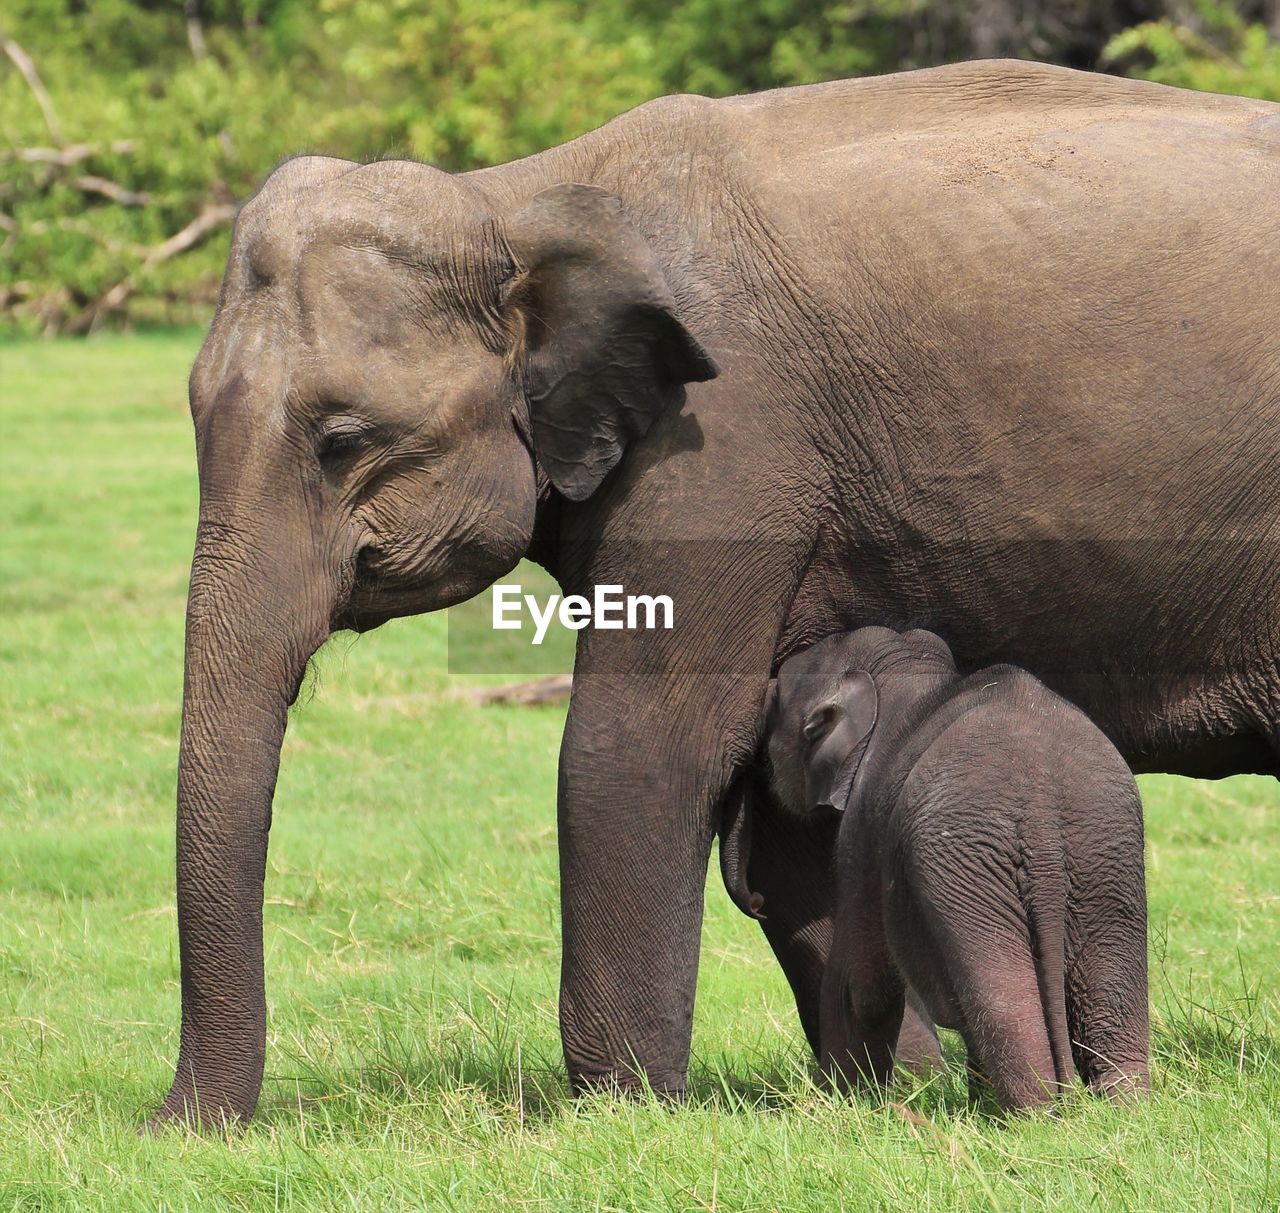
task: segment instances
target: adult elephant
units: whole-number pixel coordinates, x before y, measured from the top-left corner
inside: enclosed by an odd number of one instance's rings
[[[756,747],[765,681],[780,659],[825,634],[870,622],[923,624],[944,635],[962,663],[1019,662],[1090,713],[1136,768],[1210,775],[1277,769],[1280,510],[1280,107],[1013,62],[988,62],[720,100],[656,100],[566,145],[509,165],[456,176],[414,163],[298,159],[281,166],[239,216],[218,311],[191,377],[202,498],[190,588],[178,805],[178,892],[184,1014],[177,1074],[160,1117],[248,1117],[263,1075],[265,1015],[260,922],[267,836],[285,718],[309,657],[336,628],[362,629],[467,599],[530,553],[572,591],[603,582],[675,598],[673,631],[583,631],[558,783],[564,942],[561,1012],[564,1049],[574,1086],[639,1081],[676,1093],[685,1084],[705,869],[725,796]],[[758,819],[747,884],[765,897],[766,927],[812,1026],[825,918],[825,842]]]

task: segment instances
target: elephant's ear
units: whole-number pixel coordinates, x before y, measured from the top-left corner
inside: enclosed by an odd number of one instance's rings
[[[731,786],[722,810],[719,853],[721,872],[726,889],[735,905],[747,916],[762,920],[763,896],[750,889],[748,875],[752,838],[752,821],[754,813],[754,795],[749,777],[743,776]]]
[[[874,680],[868,672],[859,670],[848,672],[842,676],[836,695],[843,710],[849,739],[854,743],[837,772],[831,794],[830,805],[841,813],[849,809],[856,781],[872,737],[878,718],[878,691]]]
[[[644,435],[662,408],[680,403],[682,385],[715,377],[715,364],[676,316],[674,301],[658,261],[645,240],[625,216],[618,198],[598,187],[565,183],[542,191],[507,222],[506,239],[520,272],[507,299],[522,328],[520,358],[535,452],[550,481],[571,501],[588,498],[621,459],[627,443]]]

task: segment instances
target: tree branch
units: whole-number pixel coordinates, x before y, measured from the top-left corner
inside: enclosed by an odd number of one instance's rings
[[[185,227],[162,243],[153,247],[141,265],[143,269],[149,268],[190,248],[201,240],[210,231],[232,221],[238,212],[238,206],[234,204],[211,204],[205,206],[197,217]]]
[[[67,168],[105,150],[115,154],[127,154],[132,152],[136,145],[134,139],[117,140],[105,145],[75,144],[58,148],[36,147],[17,149],[13,151],[0,151],[0,158],[38,164],[47,164],[54,167]]]
[[[211,204],[204,207],[198,216],[178,232],[148,251],[137,272],[142,272],[191,248],[212,230],[233,220],[239,208],[233,204]],[[110,312],[123,306],[135,291],[135,273],[120,280],[68,321],[64,331],[71,333],[93,332]]]
[[[184,0],[184,10],[189,46],[194,59],[198,62],[206,57],[206,48],[200,11],[199,0]]]
[[[474,689],[465,693],[470,701],[479,705],[512,704],[531,706],[564,702],[569,699],[572,688],[572,674],[561,674],[526,682]]]
[[[84,175],[72,179],[70,184],[83,192],[99,194],[125,207],[141,207],[150,203],[152,197],[148,192],[130,190],[102,177],[94,175]]]
[[[32,91],[42,112],[45,123],[54,142],[61,146],[64,142],[62,131],[50,97],[31,58],[19,44],[11,39],[5,38],[2,43],[5,53],[15,65]]]
[[[140,260],[146,256],[149,251],[147,247],[132,242],[122,241],[99,230],[92,224],[82,219],[63,216],[52,219],[37,220],[26,226],[25,230],[32,235],[42,235],[53,230],[73,233],[95,241],[110,252]],[[17,225],[0,213],[0,229],[8,225],[16,237]],[[0,251],[4,250],[5,245],[0,245]]]

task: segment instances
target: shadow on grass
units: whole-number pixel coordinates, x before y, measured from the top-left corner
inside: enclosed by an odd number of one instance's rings
[[[478,1012],[475,1003],[453,1000],[446,1015],[439,1008],[402,1008],[370,1017],[356,1035],[362,1043],[356,1052],[320,1052],[299,1038],[278,1048],[287,1061],[268,1081],[256,1123],[293,1126],[302,1118],[345,1123],[385,1117],[397,1108],[461,1100],[465,1115],[523,1127],[616,1107],[616,1097],[604,1092],[579,1099],[571,1094],[560,1050],[543,1040],[531,1047],[514,1031],[506,1002],[490,1001]],[[714,1108],[726,1113],[778,1114],[818,1103],[839,1107],[847,1099],[821,1085],[813,1057],[798,1034],[794,1044],[754,1052],[693,1056],[683,1107]],[[947,1043],[948,1067],[920,1078],[904,1074],[888,1090],[854,1096],[864,1108],[884,1105],[907,1106],[922,1116],[950,1115],[968,1106],[963,1048],[958,1041]],[[626,1102],[631,1107],[671,1107],[673,1100],[644,1088],[627,1093]]]
[[[609,1108],[617,1098],[604,1091],[577,1098],[572,1094],[559,1051],[526,1051],[517,1040],[502,1048],[458,1040],[437,1042],[436,1048],[384,1036],[361,1056],[336,1064],[330,1059],[319,1065],[298,1051],[289,1051],[287,1069],[271,1085],[277,1094],[266,1099],[256,1119],[268,1123],[290,1123],[322,1104],[362,1115],[374,1106],[433,1102],[461,1096],[472,1102],[476,1114],[527,1125],[556,1120],[566,1114]],[[717,1107],[727,1112],[768,1112],[785,1110],[817,1089],[807,1054],[779,1052],[756,1063],[693,1061],[684,1105]],[[627,1093],[626,1099],[636,1106],[669,1107],[674,1101],[645,1087]]]
[[[615,1106],[608,1093],[577,1100],[570,1092],[560,1051],[542,1035],[531,1045],[521,1034],[509,998],[485,997],[379,1009],[334,1034],[339,1047],[317,1047],[313,1039],[295,1038],[279,1049],[286,1062],[270,1079],[257,1122],[291,1126],[301,1119],[351,1123],[386,1118],[397,1108],[455,1101],[465,1116],[516,1128]],[[1280,1079],[1280,1037],[1258,990],[1242,979],[1241,995],[1202,1000],[1174,988],[1162,966],[1153,973],[1152,1057],[1157,1086],[1184,1087],[1246,1076]],[[796,1041],[746,1054],[694,1055],[684,1105],[769,1115],[843,1100],[819,1083],[814,1061],[798,1035]],[[854,1098],[862,1108],[890,1105],[927,1118],[950,1118],[962,1113],[998,1119],[1001,1113],[990,1099],[971,1104],[962,1042],[953,1033],[942,1033],[947,1067],[924,1077],[902,1076],[887,1091],[858,1094]],[[669,1100],[644,1089],[630,1094],[631,1106],[667,1106]]]
[[[256,1119],[268,1123],[289,1123],[321,1106],[363,1116],[374,1107],[425,1102],[466,1092],[481,1113],[525,1121],[549,1119],[571,1099],[560,1057],[528,1050],[513,1028],[507,1002],[486,1004],[487,1011],[453,999],[446,1015],[434,1002],[426,1009],[409,1004],[390,1012],[378,1011],[359,1031],[343,1034],[360,1039],[358,1051],[318,1052],[309,1040],[296,1039],[281,1046],[285,1064],[269,1081],[269,1092]]]

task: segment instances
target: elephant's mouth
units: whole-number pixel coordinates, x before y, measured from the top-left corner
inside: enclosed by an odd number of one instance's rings
[[[332,618],[332,631],[345,630],[361,633],[370,631],[395,618],[421,613],[434,607],[422,604],[428,596],[421,589],[396,583],[381,566],[374,549],[365,546],[355,557],[348,593]]]
[[[349,589],[340,607],[333,614],[331,629],[361,633],[370,631],[394,619],[428,613],[454,606],[474,596],[492,583],[492,578],[467,575],[465,570],[441,570],[426,574],[416,571],[412,577],[398,576],[375,547],[365,546],[355,555]]]
[[[443,599],[430,589],[393,588],[384,585],[374,589],[356,589],[342,608],[334,614],[331,626],[333,631],[345,630],[360,633],[369,632],[394,619],[428,613],[453,605],[459,599],[455,597]]]
[[[335,615],[331,625],[331,632],[348,631],[359,634],[371,631],[407,612],[399,612],[383,610],[377,611],[350,603]]]

